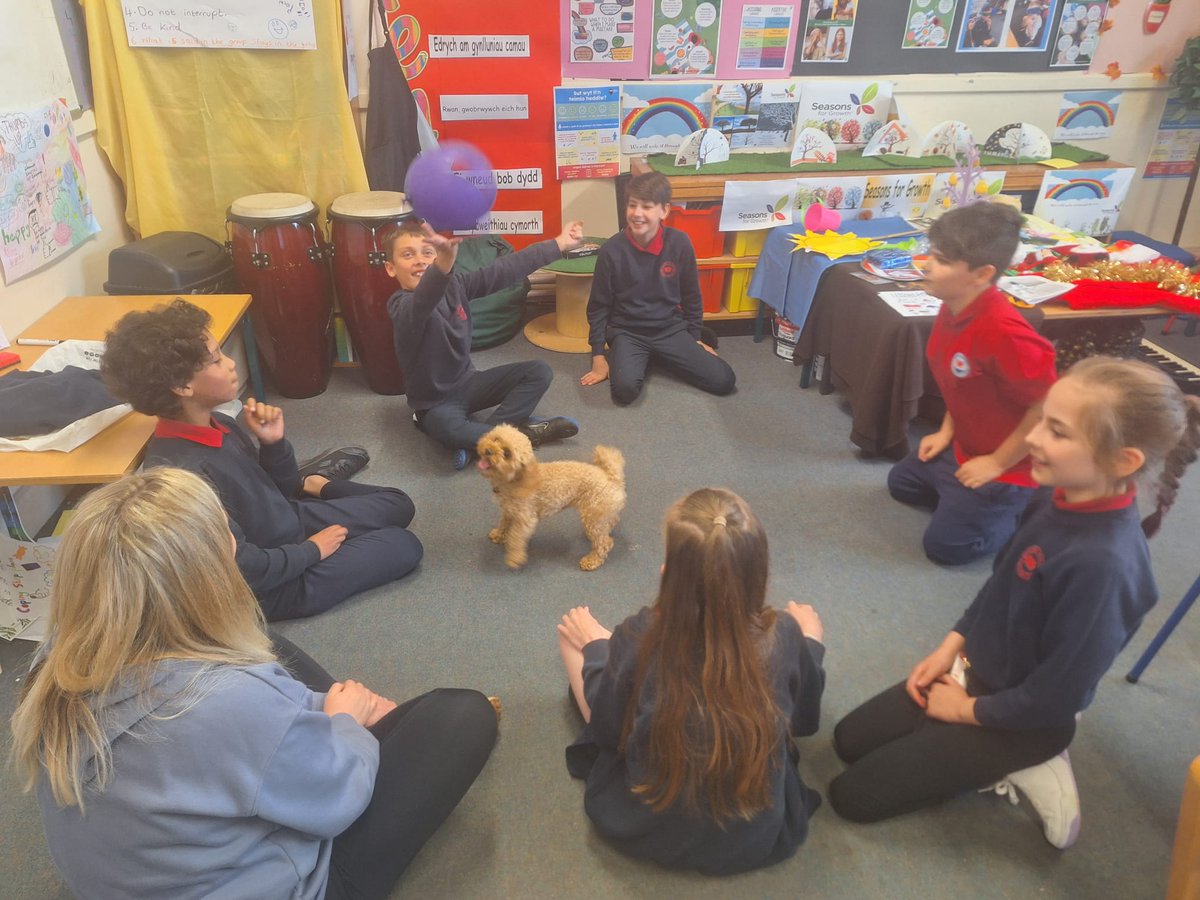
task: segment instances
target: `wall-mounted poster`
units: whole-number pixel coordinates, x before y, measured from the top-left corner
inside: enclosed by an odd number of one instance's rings
[[[810,127],[825,131],[834,143],[841,146],[864,146],[886,122],[891,107],[892,83],[885,81],[864,82],[836,81],[823,83],[811,81],[802,86],[797,119],[797,127]]]
[[[767,78],[785,76],[791,72],[796,46],[802,0],[784,4],[768,4],[736,0],[724,0],[720,30],[720,50],[717,61],[716,74],[718,78],[732,80],[754,75]]]
[[[902,43],[902,49],[943,49],[949,46],[951,31],[958,0],[910,0],[904,36]]]
[[[844,62],[848,60],[853,35],[859,0],[806,0],[806,19],[803,31],[801,57],[805,62]]]
[[[1121,101],[1122,91],[1074,91],[1063,93],[1054,136],[1055,140],[1071,142],[1081,140],[1101,139],[1111,136]]]
[[[310,50],[316,47],[312,0],[206,0],[204,4],[177,3],[172,0],[141,0],[137,3],[120,4],[125,20],[128,42],[132,47],[267,49],[272,50]]]
[[[721,0],[655,0],[650,77],[690,77],[714,74],[718,46]]]
[[[630,155],[642,155],[652,153],[675,153],[684,139],[694,132],[709,127],[708,116],[714,93],[713,84],[672,83],[668,84],[627,84],[622,86],[621,152]]]
[[[712,108],[711,126],[719,130],[728,138],[731,149],[754,148],[772,148],[777,149],[789,147],[799,96],[799,81],[793,79],[787,82],[743,82],[722,84],[717,89]]]
[[[1051,63],[1053,67],[1077,66],[1085,67],[1090,65],[1099,41],[1100,28],[1107,14],[1108,0],[1090,0],[1086,2],[1074,2],[1065,0],[1060,20]]]
[[[1167,178],[1190,177],[1196,156],[1200,148],[1200,110],[1189,111],[1183,107],[1177,99],[1169,98],[1166,103],[1143,175],[1146,178]]]
[[[793,179],[758,181],[740,181],[731,179],[725,182],[725,186],[719,227],[722,232],[764,229],[793,223],[794,197],[797,181]]]
[[[557,178],[561,180],[576,178],[608,178],[617,176],[621,167],[618,138],[620,119],[620,88],[598,86],[594,87],[555,87],[554,95]]]
[[[958,52],[997,52],[1044,51],[1048,45],[1049,33],[1057,0],[967,0],[957,47]]]
[[[1083,172],[1046,172],[1032,215],[1085,235],[1104,235],[1112,231],[1116,226],[1120,210],[1132,182],[1135,169],[1094,169]]]
[[[569,14],[568,39],[570,43],[570,57],[573,61],[606,64],[632,62],[634,57],[634,40],[637,22],[636,7],[633,0],[606,2],[597,2],[593,0],[569,0]]]

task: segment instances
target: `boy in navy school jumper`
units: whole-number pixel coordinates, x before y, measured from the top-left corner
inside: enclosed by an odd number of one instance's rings
[[[498,424],[512,424],[524,432],[535,446],[578,434],[578,425],[571,417],[533,418],[533,410],[551,383],[553,372],[545,362],[536,359],[477,371],[470,358],[472,327],[470,300],[507,288],[582,243],[582,222],[570,222],[560,235],[498,259],[480,271],[453,273],[460,238],[445,238],[426,224],[408,221],[386,239],[386,272],[400,284],[386,306],[393,323],[396,354],[405,379],[407,400],[419,428],[454,452],[454,467],[460,470],[465,467],[481,437]],[[473,420],[470,414],[492,406],[497,407],[484,423]]]
[[[238,378],[234,362],[224,355],[208,328],[209,314],[179,298],[169,305],[125,315],[108,335],[101,373],[114,394],[130,402],[138,412],[159,417],[147,452],[145,466],[168,465],[190,470],[210,481],[223,503],[236,543],[236,562],[270,621],[313,616],[364,590],[404,577],[416,567],[424,554],[421,543],[407,528],[416,512],[412,500],[400,490],[300,474],[291,444],[285,438],[282,410],[250,399],[245,406],[244,425],[259,440],[258,448],[238,423],[214,409],[238,397]]]
[[[687,383],[715,395],[727,395],[735,389],[736,378],[732,368],[701,340],[703,314],[695,254],[686,234],[662,225],[670,210],[671,190],[667,177],[655,172],[632,177],[627,188],[626,229],[605,243],[598,256],[587,312],[590,328],[589,339],[593,356],[591,369],[580,380],[586,387],[610,379],[613,402],[626,406],[640,395],[649,363],[658,364]]]
[[[916,451],[894,465],[888,474],[888,488],[895,499],[934,510],[923,540],[925,554],[935,562],[954,566],[995,552],[1012,534],[1034,488],[1025,437],[1038,419],[1040,402],[1056,378],[1053,346],[1030,327],[993,283],[1015,255],[1022,218],[1016,210],[997,204],[980,203],[947,212],[930,229],[931,254],[924,289],[943,301],[926,348],[926,357],[947,409],[940,429],[922,439]]]

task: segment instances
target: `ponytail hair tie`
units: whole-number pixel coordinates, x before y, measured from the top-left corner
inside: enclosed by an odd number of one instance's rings
[[[726,526],[727,522],[726,518],[722,515],[718,515],[713,517],[713,522],[714,526]]]

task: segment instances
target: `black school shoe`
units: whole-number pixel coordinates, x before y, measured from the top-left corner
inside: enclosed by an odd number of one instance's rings
[[[529,438],[532,445],[535,449],[545,443],[556,441],[575,436],[579,430],[579,424],[573,419],[562,416],[556,416],[548,419],[540,420],[531,419],[517,429]]]
[[[350,446],[327,451],[308,461],[299,467],[299,472],[301,483],[310,475],[319,475],[332,480],[347,480],[366,466],[369,461],[369,453],[362,447]]]

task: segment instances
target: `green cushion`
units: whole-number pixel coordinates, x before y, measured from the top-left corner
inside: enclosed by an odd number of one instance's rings
[[[519,284],[470,301],[472,320],[472,350],[483,349],[501,344],[513,338],[521,328],[529,287],[528,279],[523,279]],[[455,267],[457,271],[470,272],[484,268],[500,257],[514,252],[513,247],[503,238],[492,235],[467,237],[459,246]]]

